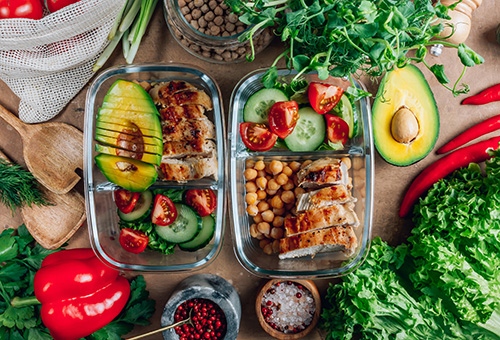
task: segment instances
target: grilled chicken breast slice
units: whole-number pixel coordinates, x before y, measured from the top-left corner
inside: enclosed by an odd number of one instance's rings
[[[179,141],[183,140],[190,141],[201,139],[215,139],[215,127],[213,123],[207,118],[203,119],[195,120],[183,120],[178,123],[170,123],[162,122],[163,142]]]
[[[164,108],[160,109],[159,112],[161,116],[162,121],[170,123],[178,123],[183,120],[190,120],[203,119],[207,118],[204,113],[206,109],[200,105],[185,105],[183,106],[171,106]]]
[[[342,251],[349,256],[354,254],[357,244],[357,238],[352,227],[350,226],[338,226],[315,231],[311,231],[293,236],[280,239],[280,251],[279,258],[283,259],[300,257],[309,255],[314,257],[317,253],[338,251]]]
[[[286,237],[314,230],[317,230],[340,225],[349,225],[355,227],[359,226],[359,220],[353,209],[354,205],[353,203],[349,203],[345,204],[310,210],[293,217],[285,218],[284,225]]]
[[[346,164],[339,159],[327,158],[322,158],[311,163],[297,173],[298,185],[304,188],[311,188],[315,189],[333,185],[342,184],[346,186],[348,185],[348,170]]]
[[[170,96],[176,93],[187,90],[196,90],[197,88],[189,82],[178,80],[173,80],[175,81],[162,82],[155,84],[149,91],[149,93],[152,98],[154,103],[158,105],[161,101],[161,99],[165,97]]]
[[[162,159],[176,158],[180,158],[188,156],[204,157],[208,157],[215,152],[216,148],[214,141],[205,139],[199,139],[192,141],[185,141],[187,140],[167,142],[163,144],[163,154]]]
[[[336,185],[301,194],[297,195],[296,208],[297,212],[303,212],[309,210],[340,204],[344,204],[350,202],[356,202],[356,199],[352,196],[350,192],[345,185]]]
[[[214,152],[212,155],[204,158],[194,157],[187,157],[183,159],[177,159],[173,158],[167,159],[162,159],[160,167],[163,175],[162,179],[166,181],[174,181],[183,182],[212,176],[217,180],[217,159]]]
[[[150,90],[150,94],[155,104],[158,108],[165,108],[171,106],[198,105],[202,106],[208,110],[212,110],[213,106],[212,101],[210,97],[205,91],[194,88],[196,87],[189,88],[172,93],[168,88],[168,84],[160,88],[157,88],[158,84]]]

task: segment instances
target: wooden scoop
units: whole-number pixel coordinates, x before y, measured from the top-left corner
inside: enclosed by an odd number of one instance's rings
[[[81,178],[74,172],[78,168],[83,169],[83,135],[81,131],[67,124],[61,123],[45,123],[32,125],[24,123],[2,106],[0,104],[0,116],[8,123],[15,128],[20,135],[23,141],[23,155],[28,168],[36,179],[48,189],[57,194],[64,194],[70,191]]]
[[[47,249],[55,249],[59,247],[69,239],[83,223],[86,219],[85,208],[85,201],[81,194],[74,190],[62,195],[56,194],[42,186],[38,186],[48,201],[54,205],[42,206],[33,205],[30,207],[26,206],[21,208],[21,215],[28,230],[35,240],[43,247]],[[10,160],[0,150],[0,157],[8,161]]]

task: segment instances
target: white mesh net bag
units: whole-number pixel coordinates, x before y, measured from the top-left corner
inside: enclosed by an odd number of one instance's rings
[[[0,20],[0,77],[20,99],[19,118],[26,123],[35,123],[49,120],[58,114],[66,105],[85,85],[93,75],[92,66],[108,42],[108,35],[117,15],[124,5],[125,0],[83,0],[59,10],[38,20],[20,19],[12,19]]]

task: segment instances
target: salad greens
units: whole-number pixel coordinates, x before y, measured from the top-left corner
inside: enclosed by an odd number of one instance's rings
[[[347,77],[360,72],[377,78],[395,67],[402,67],[409,62],[422,63],[435,75],[439,82],[455,95],[469,92],[469,86],[457,87],[467,68],[484,62],[483,58],[464,44],[457,45],[444,41],[438,35],[444,28],[442,19],[449,19],[448,10],[453,9],[457,3],[447,7],[438,2],[434,7],[431,0],[349,0],[257,0],[250,2],[243,0],[226,0],[234,12],[240,15],[240,20],[253,27],[240,36],[240,41],[252,41],[254,34],[262,28],[274,26],[274,31],[287,46],[285,50],[275,61],[266,73],[263,80],[265,87],[272,87],[277,79],[277,62],[286,57],[287,67],[298,71],[297,77],[306,72],[316,71],[320,79],[325,79],[329,76],[338,77]],[[426,61],[427,47],[438,43],[456,49],[460,60],[464,66],[463,72],[454,85],[450,85],[442,64],[431,65]],[[252,54],[246,57],[250,61],[254,59],[254,52],[252,47]]]
[[[328,339],[350,339],[357,334],[369,339],[500,339],[500,237],[500,151],[496,150],[494,158],[486,163],[485,176],[477,164],[472,164],[466,169],[461,169],[435,184],[415,208],[414,215],[415,226],[407,244],[391,247],[378,238],[374,239],[367,259],[355,272],[344,277],[342,284],[332,285],[328,288],[327,299],[332,306],[323,309],[321,326],[328,331]]]
[[[18,306],[14,307],[11,303],[15,297],[25,298],[34,296],[33,280],[36,272],[41,266],[43,259],[48,255],[59,250],[49,250],[45,249],[35,242],[25,226],[21,225],[17,230],[7,229],[0,234],[0,339],[9,340],[29,339],[48,340],[52,339],[48,330],[43,324],[40,317],[40,305]],[[150,293],[146,290],[146,285],[143,276],[137,276],[131,282],[131,292],[127,304],[121,313],[109,324],[84,339],[91,340],[119,340],[121,335],[129,333],[135,325],[147,325],[155,309],[155,301],[148,298]]]

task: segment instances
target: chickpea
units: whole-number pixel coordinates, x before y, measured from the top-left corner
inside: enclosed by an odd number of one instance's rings
[[[286,211],[291,213],[292,212],[292,208],[293,209],[295,204],[293,203],[289,203],[284,205]]]
[[[270,240],[266,238],[267,239],[262,239],[259,243],[259,245],[262,249],[267,245],[271,243],[271,241]]]
[[[256,216],[259,212],[259,211],[256,205],[249,205],[246,209],[247,213],[251,216]]]
[[[292,169],[288,166],[285,166],[282,171],[282,173],[289,177],[293,174],[293,173]]]
[[[269,235],[270,231],[270,224],[266,222],[261,222],[257,224],[257,227],[258,231],[264,235]]]
[[[287,183],[286,183],[282,186],[283,190],[287,191],[290,190],[291,190],[295,188],[295,186],[293,182],[293,181],[294,180],[288,179]]]
[[[274,239],[279,239],[283,238],[284,234],[284,230],[281,228],[275,227],[271,229],[270,236]]]
[[[312,163],[312,160],[308,160],[304,161],[301,165],[300,168],[303,169],[307,166]]]
[[[253,216],[253,220],[255,223],[259,223],[263,221],[262,216],[259,212],[256,216]]]
[[[265,190],[258,190],[257,193],[257,199],[260,200],[264,200],[267,196],[267,194]]]
[[[272,246],[273,253],[279,253],[280,251],[280,241],[277,239],[273,241]]]
[[[267,179],[264,177],[259,177],[258,179],[257,177],[256,183],[257,187],[262,190],[265,190],[267,186]]]
[[[271,190],[275,190],[277,191],[280,187],[280,186],[274,178],[272,180],[271,178],[268,182],[267,188]]]
[[[258,224],[254,223],[250,226],[250,233],[253,238],[257,238],[257,237],[259,233],[259,231],[257,229],[257,225]]]
[[[259,240],[261,240],[266,238],[266,236],[259,232],[259,233],[256,238]]]
[[[258,189],[255,183],[256,182],[248,182],[246,183],[245,184],[245,188],[247,192],[257,192],[257,188]]]
[[[341,157],[341,161],[346,164],[347,169],[350,169],[352,165],[351,160],[351,159],[347,157],[343,157],[342,159]]]
[[[267,255],[272,255],[273,253],[273,247],[272,243],[267,244],[263,249],[263,252]]]
[[[249,168],[253,168],[255,165],[255,161],[251,159],[247,159],[245,163],[247,169]]]
[[[278,190],[274,190],[266,189],[266,193],[271,196],[276,195],[277,191]]]
[[[301,163],[297,162],[298,161],[294,161],[292,162],[288,165],[291,169],[293,172],[297,172],[301,167]]]
[[[273,222],[274,218],[274,214],[271,210],[267,210],[261,213],[262,219],[266,222],[270,223]]]
[[[257,177],[264,177],[264,179],[267,175],[267,173],[263,170],[258,170],[257,175]]]
[[[283,169],[283,165],[282,162],[274,160],[272,161],[271,161],[269,165],[269,169],[272,173],[274,175],[280,174]]]
[[[263,170],[265,169],[265,165],[263,161],[261,160],[260,160],[256,162],[254,166],[254,169],[258,171]]]
[[[269,205],[266,201],[262,201],[258,203],[257,206],[258,209],[261,213],[267,210],[269,210],[270,206]]]
[[[278,175],[276,179],[276,182],[281,186],[287,183],[288,181],[288,176],[286,174],[282,173]]]
[[[284,224],[284,219],[285,221],[284,217],[280,216],[275,216],[275,217],[272,223],[273,225],[273,227],[282,227]]]
[[[273,208],[273,212],[275,216],[280,216],[284,215],[286,211],[285,210],[284,208]]]
[[[281,200],[286,204],[293,203],[295,200],[295,196],[293,192],[294,191],[284,191],[281,195]]]
[[[248,205],[252,205],[256,204],[258,196],[257,193],[253,192],[252,192],[245,194],[245,200]]]
[[[296,195],[297,197],[301,194],[305,193],[305,190],[303,188],[297,187],[294,190],[295,197]]]
[[[251,169],[246,169],[244,172],[244,176],[247,181],[250,181],[254,180],[257,176],[257,171],[254,169],[249,168]]]
[[[280,196],[277,195],[272,198],[271,205],[273,208],[277,208],[278,209],[283,208],[284,204]]]

